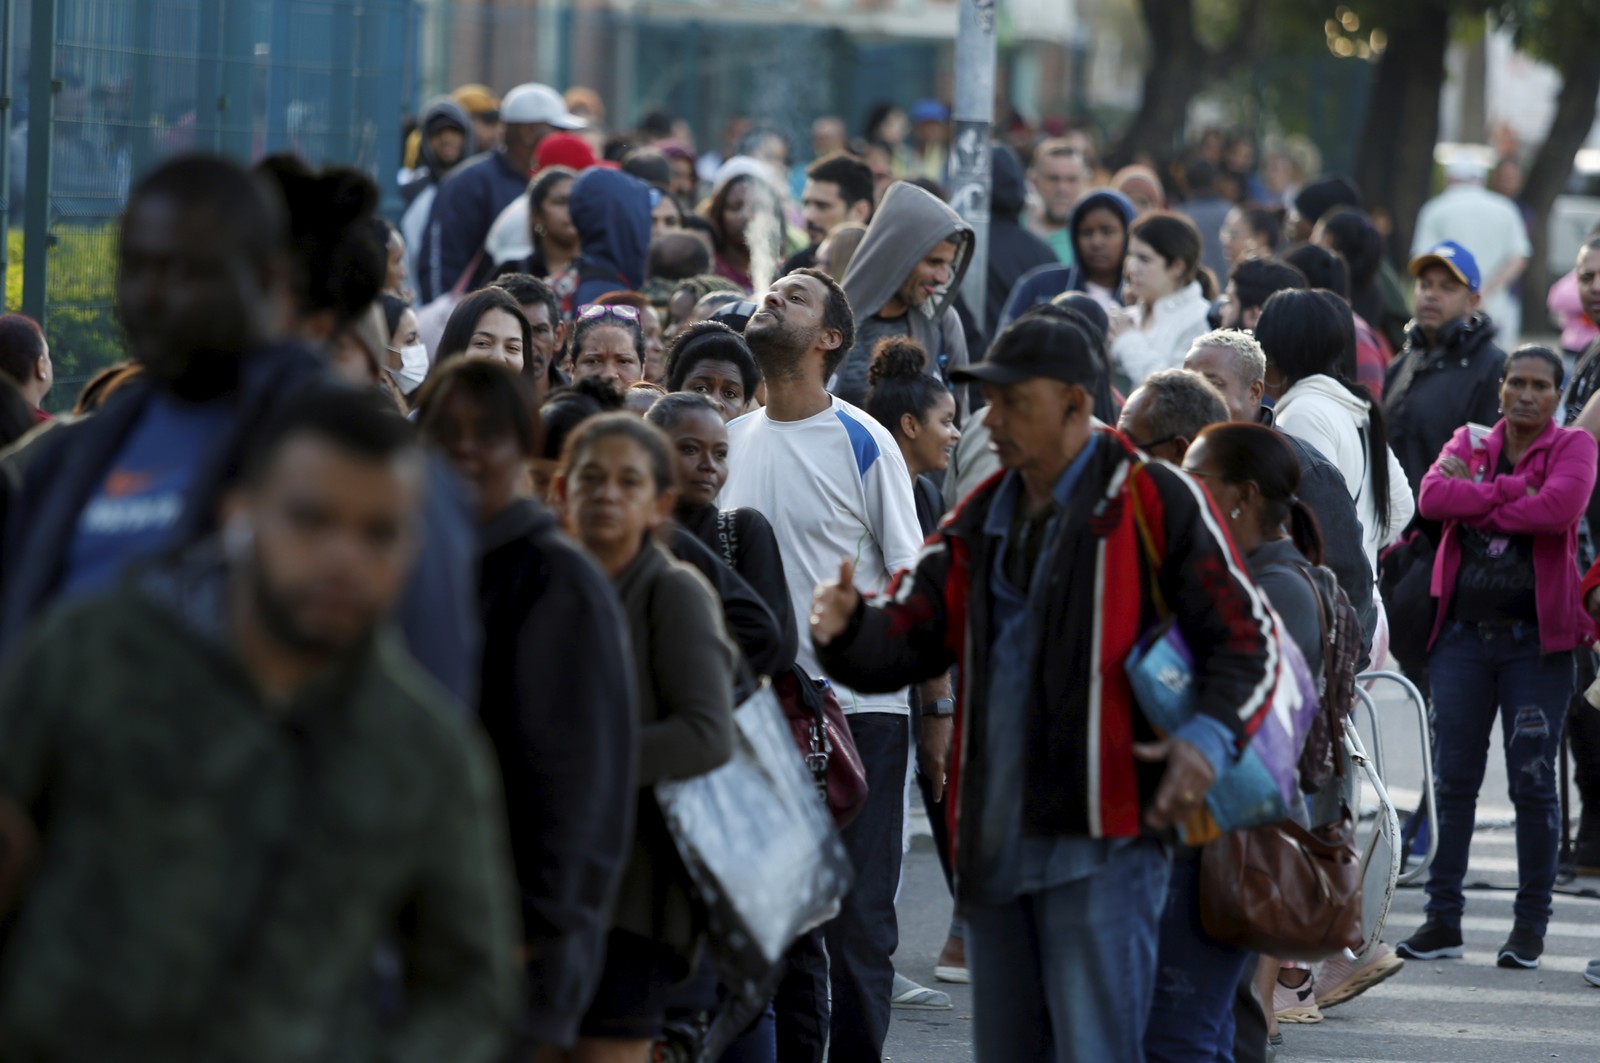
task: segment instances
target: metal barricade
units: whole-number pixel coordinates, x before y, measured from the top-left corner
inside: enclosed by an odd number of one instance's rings
[[[1369,686],[1376,682],[1389,682],[1398,685],[1416,714],[1422,755],[1422,805],[1419,811],[1429,826],[1426,852],[1420,864],[1398,876],[1398,885],[1409,885],[1422,880],[1427,873],[1437,853],[1438,842],[1436,806],[1432,767],[1431,734],[1426,700],[1410,680],[1401,674],[1387,671],[1373,671],[1358,676],[1359,683]],[[1366,690],[1358,687],[1361,700],[1367,705],[1374,727],[1374,744],[1379,746],[1375,703]],[[1379,766],[1374,769],[1381,778],[1383,769]]]
[[[1374,760],[1367,752],[1353,723],[1348,718],[1344,722],[1344,750],[1354,769],[1363,774],[1377,797],[1378,805],[1373,831],[1364,848],[1362,859],[1363,879],[1363,927],[1366,939],[1363,948],[1356,952],[1345,950],[1350,959],[1358,961],[1370,954],[1380,941],[1388,913],[1398,882],[1403,856],[1398,816]],[[1358,687],[1357,696],[1372,709],[1371,696]]]

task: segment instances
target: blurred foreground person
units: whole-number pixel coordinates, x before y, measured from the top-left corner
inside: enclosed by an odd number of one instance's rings
[[[37,322],[20,314],[0,314],[0,373],[7,375],[16,386],[19,394],[28,404],[30,416],[34,423],[42,423],[51,419],[40,407],[54,384],[54,369],[43,331]]]
[[[106,401],[95,417],[61,427],[40,442],[8,499],[0,566],[0,655],[7,651],[27,622],[52,602],[107,591],[130,563],[198,540],[215,530],[218,506],[279,414],[329,375],[326,344],[352,306],[369,307],[381,283],[382,251],[370,257],[365,297],[350,291],[362,256],[337,236],[363,238],[360,227],[297,217],[293,242],[285,213],[283,171],[253,174],[220,157],[193,155],[171,159],[143,179],[131,192],[119,235],[117,309],[132,358],[143,370]],[[473,702],[479,649],[472,590],[473,537],[466,504],[452,474],[435,459],[423,501],[423,548],[396,614],[414,657],[464,705]],[[347,178],[303,178],[291,209],[305,209]]]
[[[388,1058],[496,1060],[512,1011],[514,924],[498,787],[486,753],[455,716],[446,695],[414,665],[387,623],[417,553],[426,465],[408,424],[371,393],[318,389],[303,396],[256,449],[240,485],[226,497],[222,537],[134,570],[108,595],[68,606],[32,630],[0,679],[0,773],[3,898],[19,898],[0,957],[0,1055],[9,1060],[114,1059],[137,1055],[171,1061],[273,1061]],[[404,959],[405,1019],[378,1029],[364,986],[379,942],[398,937]],[[102,665],[85,673],[85,653]]]
[[[1167,464],[1144,463],[1126,438],[1093,422],[1093,399],[1106,369],[1084,332],[1065,318],[1034,314],[1005,329],[983,362],[956,374],[984,386],[991,438],[1005,469],[970,494],[923,549],[913,572],[900,575],[891,602],[868,607],[854,586],[847,554],[835,581],[817,587],[809,627],[826,672],[862,691],[889,690],[961,667],[954,759],[949,775],[959,904],[968,921],[967,952],[974,992],[978,1063],[1138,1060],[1155,984],[1158,928],[1167,888],[1169,832],[1200,808],[1213,781],[1238,755],[1264,714],[1278,665],[1272,620],[1200,487]],[[1122,662],[1168,606],[1194,655],[1198,713],[1174,734],[1159,740],[1133,697]],[[1160,562],[1153,566],[1140,542],[1137,520],[1147,521]]]

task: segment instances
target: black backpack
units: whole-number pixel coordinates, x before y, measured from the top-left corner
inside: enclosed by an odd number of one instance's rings
[[[1323,669],[1318,679],[1319,709],[1308,732],[1298,765],[1301,789],[1308,794],[1322,791],[1336,775],[1337,750],[1342,737],[1342,722],[1353,709],[1358,668],[1363,654],[1362,630],[1356,613],[1332,571],[1322,566],[1296,566],[1312,588],[1318,603]]]

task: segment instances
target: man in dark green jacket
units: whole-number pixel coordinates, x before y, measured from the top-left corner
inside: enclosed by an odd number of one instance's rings
[[[408,424],[360,392],[310,391],[268,436],[226,511],[222,541],[134,571],[109,596],[82,601],[48,617],[21,642],[0,679],[0,905],[20,895],[0,938],[0,1058],[17,1061],[141,1059],[172,1063],[339,1060],[494,1061],[503,1049],[515,1006],[513,902],[498,784],[485,751],[384,624],[415,558],[424,463]],[[379,942],[398,938],[403,958],[404,1016],[381,1026],[373,1012],[370,977]]]

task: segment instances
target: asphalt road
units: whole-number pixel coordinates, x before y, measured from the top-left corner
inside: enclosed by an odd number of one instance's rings
[[[1600,1063],[1600,991],[1582,980],[1585,964],[1600,956],[1600,879],[1579,879],[1558,889],[1542,967],[1529,973],[1496,968],[1495,953],[1511,928],[1516,869],[1514,832],[1498,738],[1492,745],[1467,880],[1470,889],[1464,926],[1467,956],[1460,960],[1409,963],[1398,975],[1363,996],[1329,1011],[1321,1025],[1284,1026],[1285,1043],[1278,1060],[1311,1063],[1336,1060],[1375,1063],[1523,1063],[1551,1059]],[[885,1055],[892,1060],[919,1063],[964,1063],[971,1060],[972,1012],[970,988],[935,984],[932,970],[947,929],[951,905],[929,837],[918,834],[908,855],[899,908],[901,945],[895,961],[903,974],[951,993],[954,1009],[941,1012],[895,1011]],[[1408,709],[1390,692],[1379,698],[1386,781],[1401,809],[1415,804],[1421,780],[1421,746]],[[1425,896],[1419,887],[1397,893],[1384,938],[1393,944],[1420,925]]]

